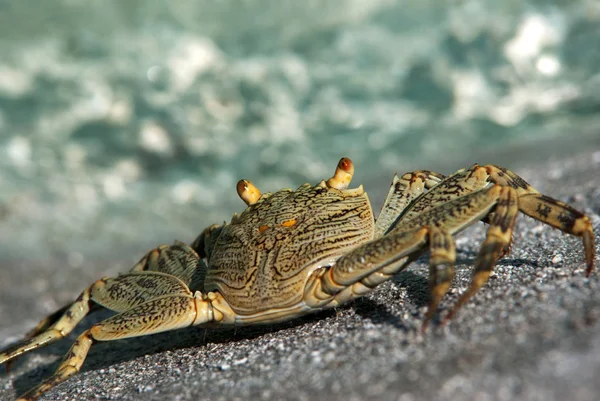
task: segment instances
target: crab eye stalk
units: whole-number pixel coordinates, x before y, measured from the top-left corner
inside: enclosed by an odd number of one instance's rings
[[[243,179],[238,182],[236,188],[238,194],[243,201],[249,206],[254,204],[258,201],[261,196],[261,192],[248,180]]]
[[[337,166],[334,174],[331,178],[326,181],[326,185],[331,188],[342,190],[347,189],[350,184],[352,178],[354,173],[354,168],[353,163],[348,157],[343,157],[339,162]]]

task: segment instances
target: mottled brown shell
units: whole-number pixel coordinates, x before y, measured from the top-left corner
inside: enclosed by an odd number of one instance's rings
[[[330,264],[350,249],[373,238],[374,228],[374,218],[367,195],[363,191],[330,189],[322,183],[316,186],[305,184],[295,191],[284,189],[274,193],[263,194],[258,202],[248,207],[245,211],[223,227],[211,253],[208,257],[208,271],[205,282],[205,290],[210,291],[218,290],[237,313],[245,315],[257,313],[265,310],[289,307],[301,301],[305,284],[309,275],[316,268]]]

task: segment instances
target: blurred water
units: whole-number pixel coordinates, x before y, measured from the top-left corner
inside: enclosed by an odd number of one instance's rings
[[[483,0],[475,1],[371,0],[301,1],[291,0],[198,0],[164,2],[91,0],[15,1],[0,0],[0,258],[65,257],[76,266],[85,255],[119,254],[176,238],[190,242],[205,225],[226,219],[243,207],[235,192],[235,183],[243,175],[267,191],[328,177],[340,156],[350,156],[357,164],[357,181],[387,183],[394,171],[462,165],[500,154],[509,162],[513,149],[547,149],[558,154],[582,145],[600,148],[600,5],[599,1]],[[377,200],[388,189],[384,186],[370,189]]]

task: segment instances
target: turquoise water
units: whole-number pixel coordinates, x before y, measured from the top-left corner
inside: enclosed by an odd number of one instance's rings
[[[394,172],[429,167],[447,172],[475,161],[519,165],[531,158],[550,157],[581,148],[600,148],[600,4],[596,1],[439,1],[361,0],[303,1],[247,0],[150,2],[146,1],[0,1],[0,254],[3,258],[65,256],[75,264],[87,255],[102,254],[109,248],[118,254],[178,238],[189,242],[206,225],[227,219],[243,207],[234,190],[239,177],[251,178],[263,191],[317,181],[331,174],[340,156],[351,156],[357,167],[356,180],[366,184],[377,204]]]

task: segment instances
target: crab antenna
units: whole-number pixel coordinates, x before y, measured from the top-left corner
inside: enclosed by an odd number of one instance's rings
[[[340,190],[347,189],[351,181],[352,177],[354,173],[354,168],[353,163],[348,157],[344,157],[340,159],[340,160],[336,168],[336,170],[332,178],[331,178],[326,181],[326,185],[331,188],[334,188]]]
[[[241,179],[243,180],[238,181],[236,188],[238,194],[243,201],[249,206],[254,204],[258,201],[261,196],[260,190],[253,185],[249,180]]]

